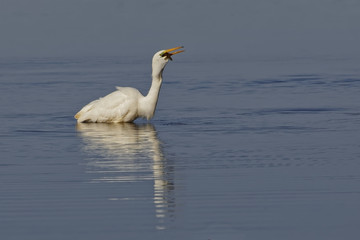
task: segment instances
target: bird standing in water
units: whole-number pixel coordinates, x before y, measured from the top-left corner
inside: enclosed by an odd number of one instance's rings
[[[137,89],[129,87],[117,87],[117,91],[113,92],[106,96],[97,100],[91,102],[82,108],[74,117],[80,123],[110,123],[131,122],[140,117],[148,120],[152,118],[154,115],[162,82],[162,73],[169,60],[173,59],[170,57],[183,51],[182,46],[156,52],[153,57],[152,62],[152,83],[149,91],[147,95],[143,96]]]

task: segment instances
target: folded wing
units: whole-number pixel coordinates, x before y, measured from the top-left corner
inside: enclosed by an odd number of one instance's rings
[[[142,96],[139,91],[133,88],[127,88],[117,87],[118,90],[104,97],[97,100],[91,102],[82,108],[75,116],[78,122],[131,122],[137,118],[138,114],[138,100]]]

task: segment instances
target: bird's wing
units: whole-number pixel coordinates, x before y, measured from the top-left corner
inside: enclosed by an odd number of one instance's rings
[[[78,122],[121,122],[133,109],[137,109],[137,104],[138,94],[136,89],[129,88],[125,88],[117,87],[117,91],[113,92],[106,96],[97,100],[91,102],[82,108],[75,116],[76,119],[78,119]]]

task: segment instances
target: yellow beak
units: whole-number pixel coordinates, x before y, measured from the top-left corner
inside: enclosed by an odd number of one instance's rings
[[[186,51],[184,50],[177,51],[175,52],[171,52],[185,47],[181,46],[178,46],[180,47],[177,47],[165,50],[164,52],[167,53],[171,54],[170,55],[170,56]]]

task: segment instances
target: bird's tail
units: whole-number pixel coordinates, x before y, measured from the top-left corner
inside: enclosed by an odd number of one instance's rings
[[[79,119],[81,115],[81,113],[79,111],[74,117],[75,119]]]
[[[76,114],[74,117],[75,119],[79,119],[81,116],[89,111],[93,108],[94,104],[98,102],[98,100],[95,100],[91,102],[85,106],[77,113]]]

